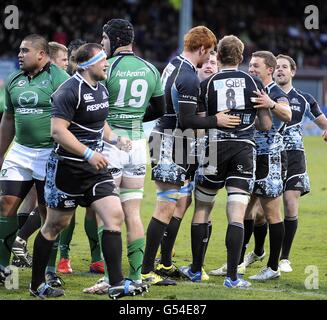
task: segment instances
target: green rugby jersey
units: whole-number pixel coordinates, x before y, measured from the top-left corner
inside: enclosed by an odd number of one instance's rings
[[[4,112],[4,100],[5,92],[4,88],[1,88],[0,91],[0,113]]]
[[[52,109],[50,101],[51,96],[63,82],[70,77],[67,73],[54,64],[48,63],[38,74],[31,78],[24,71],[20,70],[12,74],[7,81],[5,89],[5,111],[14,115],[15,121],[15,142],[30,148],[48,148],[53,146],[53,142],[50,129],[51,109]]]
[[[108,60],[109,64],[108,77],[105,84],[109,92],[109,114],[107,120],[114,132],[122,136],[127,136],[131,139],[140,139],[144,137],[143,127],[142,123],[143,117],[151,97],[155,97],[163,95],[163,91],[159,72],[152,64],[136,56],[131,52],[121,52]]]

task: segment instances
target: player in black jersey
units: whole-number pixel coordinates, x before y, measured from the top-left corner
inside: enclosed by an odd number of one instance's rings
[[[264,87],[260,80],[252,77],[243,71],[238,70],[238,65],[242,62],[244,45],[237,37],[230,35],[220,40],[218,44],[218,59],[220,63],[220,72],[201,83],[201,91],[200,100],[205,106],[209,117],[216,113],[227,113],[238,116],[241,120],[238,126],[209,130],[206,157],[200,165],[198,175],[195,181],[196,186],[195,197],[196,201],[192,227],[197,225],[202,227],[202,232],[192,234],[192,247],[193,261],[191,265],[180,269],[191,281],[201,281],[201,270],[204,258],[205,246],[208,236],[208,217],[212,208],[218,190],[226,186],[228,194],[227,207],[227,213],[229,222],[226,235],[227,257],[227,276],[224,282],[225,287],[247,287],[251,284],[237,276],[237,267],[241,251],[243,239],[243,222],[245,211],[254,182],[254,135],[255,121],[264,131],[271,127],[271,115],[264,104],[255,105],[254,99],[258,96],[253,92],[258,92],[261,101],[266,95],[260,92]]]
[[[102,240],[103,254],[109,268],[110,286],[108,293],[111,298],[115,299],[123,296],[139,294],[146,290],[147,286],[138,285],[129,280],[123,278],[121,267],[122,251],[121,226],[123,222],[123,212],[114,181],[107,168],[108,162],[101,153],[103,145],[103,139],[109,142],[117,141],[117,137],[111,130],[106,122],[109,106],[107,89],[98,81],[106,79],[108,64],[106,60],[106,54],[98,44],[85,44],[77,51],[76,58],[78,65],[78,72],[61,86],[52,96],[52,135],[56,143],[47,164],[47,173],[45,191],[45,197],[47,205],[47,217],[44,225],[35,240],[33,261],[32,278],[30,293],[40,298],[60,296],[64,294],[64,290],[52,288],[45,283],[44,272],[53,242],[57,236],[69,223],[78,205],[91,206],[104,222],[104,230]],[[124,139],[125,145],[130,146],[130,140]]]
[[[153,272],[155,256],[166,228],[172,217],[179,195],[180,188],[189,177],[192,162],[187,151],[190,143],[195,139],[189,139],[183,134],[182,129],[192,129],[187,132],[194,136],[193,128],[217,128],[217,122],[222,125],[238,123],[238,117],[223,115],[220,119],[215,115],[208,117],[196,116],[199,90],[199,80],[196,74],[196,69],[206,62],[216,43],[216,37],[207,27],[199,26],[190,30],[184,37],[184,50],[182,54],[172,59],[164,70],[162,77],[167,106],[167,110],[164,116],[160,118],[150,137],[150,147],[152,162],[152,179],[156,181],[157,193],[157,201],[156,208],[147,230],[147,238],[142,270],[143,278],[154,284],[168,284]],[[174,268],[171,264],[167,269]]]

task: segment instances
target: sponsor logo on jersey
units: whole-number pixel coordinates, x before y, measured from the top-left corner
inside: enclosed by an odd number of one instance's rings
[[[87,111],[96,111],[100,109],[109,108],[109,103],[107,100],[106,102],[97,104],[95,104],[87,106]]]
[[[118,70],[116,74],[117,77],[145,77],[148,72],[149,72],[149,68],[143,67],[144,68],[140,68],[134,71],[126,70],[128,71],[122,71]]]
[[[112,114],[108,116],[112,119],[140,119],[141,117],[140,115],[136,115],[122,114]]]
[[[95,100],[92,94],[93,93],[87,93],[83,95],[83,97],[86,103],[89,102],[94,102]]]
[[[295,97],[293,98],[292,98],[290,102],[294,104],[300,104],[299,100]]]
[[[19,82],[18,80],[17,86],[21,87],[25,85],[26,84],[26,80],[20,80]]]
[[[37,86],[40,88],[47,88],[49,86],[50,82],[49,80],[44,80]]]
[[[301,112],[301,110],[300,106],[292,105],[290,105],[291,110],[292,110],[296,111]]]
[[[105,91],[102,92],[103,96],[103,99],[107,99],[108,97],[108,96]]]
[[[34,107],[37,105],[38,101],[38,94],[32,91],[25,91],[18,96],[18,104],[22,107]]]
[[[43,114],[43,109],[27,108],[17,108],[15,112],[18,114]]]

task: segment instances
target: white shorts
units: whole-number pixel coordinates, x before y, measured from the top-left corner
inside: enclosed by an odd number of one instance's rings
[[[146,171],[147,156],[146,139],[141,139],[139,140],[132,140],[132,148],[130,152],[121,151],[114,145],[104,142],[104,146],[103,153],[107,159],[109,163],[108,168],[113,172],[111,172],[114,178],[124,177],[133,178],[144,178]]]
[[[30,148],[19,144],[14,142],[11,148],[7,154],[3,163],[0,176],[0,180],[5,181],[29,181],[34,179],[43,181],[45,180],[46,170],[46,163],[53,148]]]

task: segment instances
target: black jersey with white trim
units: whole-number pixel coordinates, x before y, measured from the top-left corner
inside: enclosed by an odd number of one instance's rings
[[[79,141],[94,150],[101,152],[103,145],[103,139],[104,124],[109,112],[108,92],[105,86],[98,82],[96,87],[89,84],[78,72],[68,80],[52,95],[51,100],[53,108],[52,111],[52,117],[61,118],[71,123],[68,129]],[[62,157],[83,162],[83,158],[66,151],[64,148],[56,143],[55,146],[55,152]]]
[[[170,129],[181,128],[178,120],[179,108],[180,103],[193,105],[197,106],[199,94],[200,83],[196,73],[197,71],[195,66],[191,62],[181,55],[178,55],[170,61],[164,70],[161,79],[163,85],[167,107],[166,112],[161,118],[159,118],[156,124],[156,130],[161,131],[165,129]]]
[[[322,114],[322,112],[316,100],[308,93],[306,93],[294,88],[293,88],[287,93],[290,102],[290,106],[292,111],[292,117],[291,121],[287,124],[284,135],[283,139],[285,146],[285,150],[304,150],[303,135],[303,122],[306,116],[312,121],[313,121]]]
[[[201,82],[200,97],[200,109],[204,108],[207,112],[208,116],[227,110],[229,110],[228,114],[233,115],[238,115],[241,119],[241,123],[236,127],[231,129],[229,128],[209,129],[209,140],[227,140],[244,141],[254,145],[254,127],[257,111],[254,107],[255,103],[250,100],[258,96],[253,91],[265,89],[262,82],[257,78],[250,75],[240,70],[234,69],[224,69],[209,78]]]
[[[272,126],[270,130],[266,131],[262,131],[258,130],[255,134],[255,139],[257,146],[257,155],[265,154],[269,154],[277,152],[284,150],[283,135],[286,127],[286,123],[281,120],[272,111]],[[271,99],[279,104],[284,105],[287,107],[289,106],[289,100],[287,95],[277,84],[273,81],[265,87],[267,93]]]

